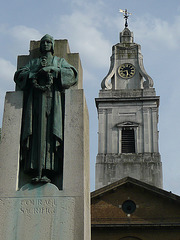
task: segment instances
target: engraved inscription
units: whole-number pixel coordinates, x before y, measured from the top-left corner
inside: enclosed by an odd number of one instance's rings
[[[56,207],[57,205],[55,199],[47,198],[45,199],[25,199],[21,200],[20,212],[23,214],[52,214],[56,212]]]

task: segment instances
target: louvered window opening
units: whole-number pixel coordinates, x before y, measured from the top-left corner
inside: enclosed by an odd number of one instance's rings
[[[122,153],[135,153],[135,144],[134,129],[122,129]]]

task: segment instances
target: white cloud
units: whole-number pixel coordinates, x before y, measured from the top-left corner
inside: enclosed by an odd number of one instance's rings
[[[105,39],[102,33],[96,26],[96,20],[92,17],[85,13],[75,12],[71,15],[65,15],[60,17],[59,23],[57,27],[56,35],[61,35],[63,34],[66,38],[70,39],[70,47],[74,49],[79,52],[84,64],[87,64],[92,67],[98,68],[107,67],[109,64],[108,60],[109,60],[110,53],[111,49],[111,45],[109,41]]]
[[[180,16],[176,16],[174,20],[174,22],[168,22],[164,20],[147,15],[148,16],[142,16],[132,23],[133,30],[135,33],[136,37],[142,41],[143,45],[147,45],[156,50],[159,48],[162,49],[167,48],[171,50],[179,49],[180,43],[179,45],[180,39]]]
[[[39,31],[34,28],[30,28],[26,26],[22,25],[18,25],[11,27],[1,24],[0,27],[0,32],[1,36],[0,41],[1,45],[0,46],[1,57],[3,57],[7,59],[14,59],[14,62],[16,58],[17,60],[17,56],[23,54],[28,54],[28,51],[30,40],[39,40],[42,36]],[[3,48],[5,42],[6,43],[5,46],[7,47]]]
[[[34,40],[39,40],[42,36],[39,31],[34,28],[30,28],[24,25],[17,25],[13,27],[10,27],[4,24],[1,24],[0,27],[0,31],[1,35],[6,37],[9,38],[13,37],[13,39],[18,41],[20,42]]]
[[[29,28],[23,25],[20,25],[16,26],[12,27],[14,28],[9,29],[9,34],[19,41],[26,41],[35,40],[39,40],[42,36],[39,31],[34,28]]]

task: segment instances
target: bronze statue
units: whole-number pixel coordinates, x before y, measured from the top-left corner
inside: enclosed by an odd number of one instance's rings
[[[40,47],[41,57],[39,58],[33,59],[25,66],[20,69],[15,73],[14,80],[19,88],[19,89],[24,91],[23,116],[21,138],[21,163],[25,173],[29,174],[32,178],[32,183],[45,182],[50,182],[53,178],[54,175],[58,174],[62,171],[63,161],[63,136],[64,114],[64,90],[72,86],[77,83],[77,72],[74,67],[67,63],[65,59],[53,56],[54,50],[54,39],[49,35],[45,35],[40,42]]]

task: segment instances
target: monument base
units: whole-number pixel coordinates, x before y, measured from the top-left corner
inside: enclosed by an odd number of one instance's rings
[[[36,239],[54,239],[52,240],[61,239],[74,239],[75,229],[74,218],[78,217],[77,213],[75,208],[78,203],[79,199],[78,197],[67,197],[61,196],[60,191],[53,185],[48,183],[43,185],[42,184],[36,185],[26,184],[21,190],[16,192],[16,197],[3,197],[0,199],[1,225],[1,239],[5,240],[6,239],[12,240],[19,239],[29,240]]]
[[[89,129],[88,114],[83,89],[70,89],[66,91],[65,105],[64,150],[63,188],[59,191],[58,187],[50,183],[42,184],[33,184],[29,183],[20,187],[19,182],[19,159],[21,123],[22,113],[23,94],[20,91],[7,93],[6,95],[3,121],[2,136],[2,141],[0,145],[0,155],[1,159],[0,164],[0,232],[1,240],[37,240],[45,239],[48,240],[77,240],[90,240],[90,199],[89,176]]]

